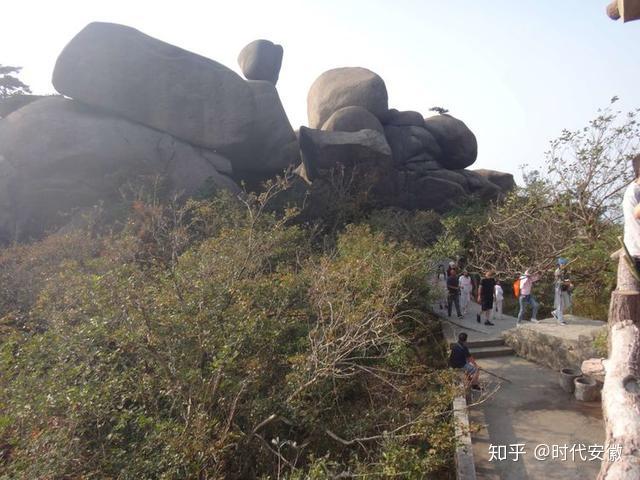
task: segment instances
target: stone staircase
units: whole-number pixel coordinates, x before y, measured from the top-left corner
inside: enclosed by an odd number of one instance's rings
[[[469,348],[470,352],[475,359],[489,358],[507,356],[514,354],[514,350],[505,344],[504,340],[500,338],[501,339],[492,339],[473,341],[467,343],[467,347]],[[455,343],[455,342],[449,343],[452,347]]]

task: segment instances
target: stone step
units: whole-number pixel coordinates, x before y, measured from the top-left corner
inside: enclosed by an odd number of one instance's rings
[[[514,351],[511,347],[505,346],[493,346],[489,347],[470,348],[470,352],[473,357],[477,359],[484,358],[507,356],[514,355]]]

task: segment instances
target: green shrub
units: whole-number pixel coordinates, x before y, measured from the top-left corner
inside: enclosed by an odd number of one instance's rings
[[[439,339],[433,336],[438,325],[424,314],[429,293],[425,278],[425,251],[389,239],[365,225],[351,225],[337,236],[334,249],[318,248],[308,230],[290,223],[292,211],[281,215],[265,211],[268,196],[248,196],[243,203],[227,197],[189,203],[184,207],[135,203],[130,221],[122,232],[95,238],[81,234],[49,238],[40,243],[6,249],[0,255],[0,273],[15,291],[28,291],[16,300],[2,296],[3,334],[0,341],[0,443],[4,447],[0,478],[240,479],[257,478],[322,478],[323,472],[353,471],[375,473],[410,467],[425,478],[442,478],[449,470],[455,441],[448,412],[454,392],[449,372],[442,367]],[[415,340],[427,332],[430,336],[415,350]]]

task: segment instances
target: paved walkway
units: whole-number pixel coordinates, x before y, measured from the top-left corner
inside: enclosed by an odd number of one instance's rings
[[[489,382],[488,388],[499,384],[499,389],[490,399],[469,409],[470,422],[480,426],[480,430],[472,434],[473,450],[478,480],[532,480],[545,479],[580,480],[595,479],[599,470],[600,461],[582,461],[580,453],[581,446],[603,445],[605,435],[600,402],[585,403],[579,402],[559,387],[557,373],[526,360],[512,356],[492,359],[482,359],[481,367],[512,381],[513,383],[500,382],[486,375],[484,380]],[[512,454],[507,461],[490,461],[490,445],[504,445],[509,452],[509,445],[524,444],[524,454],[514,463]],[[533,449],[540,444],[547,444],[552,450],[554,445],[559,446],[559,455],[563,456],[564,445],[567,445],[566,458],[536,460]],[[582,454],[588,459],[590,454],[586,449]],[[572,455],[571,447],[576,444]]]
[[[596,449],[603,444],[605,434],[600,402],[587,403],[579,402],[560,388],[557,372],[512,355],[478,360],[481,367],[513,382],[502,381],[486,373],[481,373],[481,382],[487,391],[496,391],[490,398],[469,408],[469,419],[475,431],[472,435],[474,458],[478,480],[579,480],[596,479],[601,461],[590,461],[589,446]],[[440,310],[439,305],[434,305],[434,312],[442,318],[443,331],[448,342],[456,342],[459,332],[466,331],[471,342],[498,341],[505,330],[516,327],[516,318],[505,315],[502,320],[492,319],[496,326],[487,326],[475,320],[480,306],[472,301],[468,313],[462,319],[458,319],[453,308],[452,317],[448,317],[446,309]],[[560,326],[551,318],[536,324],[526,321],[519,327],[547,331],[561,337],[575,338],[602,323],[567,316],[568,326]],[[534,454],[535,447],[542,444],[556,450],[557,457],[538,461]],[[490,461],[490,444],[507,451],[507,461]],[[511,445],[524,444],[524,452],[515,463],[508,453]],[[581,454],[587,459],[583,462]]]
[[[472,301],[469,307],[466,315],[462,318],[457,318],[454,306],[452,309],[452,316],[449,318],[445,304],[444,309],[440,309],[438,304],[433,305],[433,311],[445,321],[442,324],[443,332],[446,339],[450,342],[457,343],[457,337],[459,333],[465,331],[468,335],[468,341],[472,342],[479,341],[500,339],[503,331],[515,327],[517,319],[504,314],[502,319],[493,318],[492,322],[496,325],[492,326],[484,325],[484,318],[479,324],[477,321],[477,314],[481,312],[480,305]],[[523,324],[530,324],[526,320]]]

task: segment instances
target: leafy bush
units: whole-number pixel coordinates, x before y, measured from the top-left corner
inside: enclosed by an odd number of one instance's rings
[[[270,197],[268,187],[264,195],[249,195],[241,202],[224,196],[208,201],[193,201],[185,206],[134,203],[131,219],[122,232],[95,238],[80,233],[50,237],[34,245],[10,247],[0,254],[0,274],[15,295],[0,296],[3,331],[0,348],[0,478],[240,479],[255,478],[315,478],[343,472],[371,474],[411,472],[405,478],[446,478],[455,441],[449,411],[455,388],[445,365],[436,323],[423,314],[429,294],[425,280],[425,251],[389,239],[365,225],[352,225],[337,236],[334,249],[320,248],[309,231],[290,222],[295,212],[269,213],[265,207]]]

